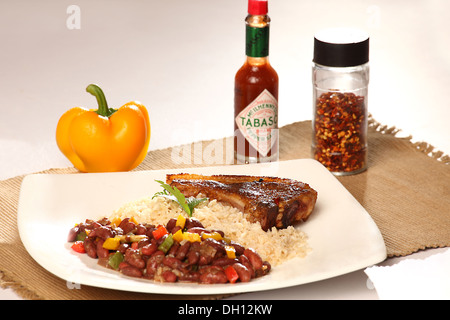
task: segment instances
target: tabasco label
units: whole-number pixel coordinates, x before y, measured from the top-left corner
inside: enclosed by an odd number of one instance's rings
[[[266,89],[243,110],[239,113],[235,119],[237,126],[245,138],[250,144],[254,148],[263,156],[267,156],[267,155],[277,140],[272,131],[278,128],[278,105],[277,101],[269,91]]]

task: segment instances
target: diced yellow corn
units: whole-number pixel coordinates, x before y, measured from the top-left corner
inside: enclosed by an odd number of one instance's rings
[[[180,242],[184,240],[184,238],[182,230],[181,229],[174,233],[173,235],[173,239],[178,242]]]
[[[222,235],[219,233],[217,232],[205,233],[206,232],[202,233],[202,237],[203,239],[212,238],[215,240],[219,241],[223,239]]]
[[[228,258],[231,259],[235,259],[236,257],[235,252],[235,248],[232,246],[227,246],[229,245],[225,246],[225,250]]]
[[[182,230],[184,227],[186,222],[186,218],[181,214],[180,214],[177,219],[176,224],[176,226],[179,226]]]
[[[112,238],[108,238],[104,241],[103,245],[103,249],[104,248],[108,250],[117,250],[121,243],[121,237],[119,236],[117,237]]]

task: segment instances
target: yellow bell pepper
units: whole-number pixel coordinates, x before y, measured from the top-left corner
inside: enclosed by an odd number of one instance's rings
[[[138,224],[138,223],[134,216],[132,216],[129,220],[129,222],[134,222],[132,223]]]
[[[185,232],[183,234],[183,239],[188,241],[191,242],[201,242],[201,238],[199,234],[195,233]]]
[[[107,238],[104,242],[102,246],[106,249],[111,250],[117,250],[121,243],[130,242],[137,242],[148,239],[149,238],[145,235],[118,235],[118,236]]]
[[[231,259],[235,259],[236,257],[236,252],[234,247],[232,246],[230,246],[226,245],[225,248],[226,253],[228,258]]]
[[[201,238],[199,234],[196,233],[184,232],[180,229],[174,234],[173,235],[173,239],[178,242],[181,242],[185,240],[191,242],[201,242]]]
[[[111,222],[111,226],[112,225],[116,227],[118,227],[120,224],[122,220],[122,219],[118,217],[114,217]]]
[[[117,250],[119,247],[121,243],[121,238],[119,237],[115,237],[113,238],[107,238],[104,242],[102,246],[106,249],[109,250]]]
[[[176,226],[179,226],[182,230],[184,227],[186,222],[186,218],[181,214],[180,214],[177,219],[176,224]]]
[[[176,234],[173,234],[173,239],[178,242],[180,242],[184,240],[184,238],[183,233],[181,229],[179,229],[179,230],[174,233]]]
[[[222,235],[220,233],[216,232],[207,233],[203,232],[202,235],[202,239],[212,238],[213,239],[219,241],[223,239]]]
[[[98,110],[77,107],[69,110],[63,114],[58,123],[56,131],[56,138],[57,144],[62,153],[68,158],[77,169],[83,172],[105,172],[128,171],[138,166],[145,158],[149,144],[151,128],[147,109],[141,104],[135,101],[127,103],[118,109],[108,108],[106,100],[102,90],[98,86],[91,84],[85,90],[96,97],[98,104]]]

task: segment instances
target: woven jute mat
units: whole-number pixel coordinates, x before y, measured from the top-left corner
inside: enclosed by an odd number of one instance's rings
[[[338,177],[339,181],[344,185],[370,214],[382,233],[387,249],[388,257],[408,255],[417,251],[428,248],[446,247],[450,245],[450,158],[439,152],[434,152],[433,148],[425,143],[417,144],[410,143],[410,138],[396,138],[397,129],[381,126],[371,118],[369,132],[369,167],[367,171],[357,175]],[[20,176],[0,182],[0,286],[13,288],[18,294],[27,299],[199,299],[216,299],[224,296],[185,296],[148,294],[105,289],[87,286],[70,286],[66,281],[55,276],[36,263],[27,252],[20,239],[17,224],[17,212],[20,188],[24,176]],[[195,155],[195,150],[204,150],[216,143],[226,145],[230,138],[200,142],[189,145],[149,152],[145,160],[136,170],[164,169],[202,166],[202,159]],[[303,121],[284,126],[280,130],[280,161],[310,157],[311,129],[311,121]],[[173,162],[174,150],[192,150],[191,161]],[[79,174],[75,168],[49,169],[40,173],[57,174]]]

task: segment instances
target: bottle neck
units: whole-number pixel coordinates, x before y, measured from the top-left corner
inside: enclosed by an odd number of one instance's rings
[[[269,63],[269,58],[268,56],[264,57],[252,57],[247,55],[246,59],[246,63],[252,66],[256,67],[266,65],[270,64]]]
[[[268,57],[269,53],[269,31],[270,19],[268,15],[248,15],[246,19],[246,53],[247,57],[252,58],[261,58]]]

